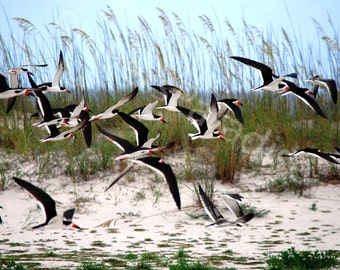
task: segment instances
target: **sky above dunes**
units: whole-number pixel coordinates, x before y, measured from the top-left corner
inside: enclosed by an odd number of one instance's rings
[[[278,1],[266,0],[257,1],[249,0],[234,1],[224,0],[187,1],[131,0],[86,0],[80,1],[69,0],[47,1],[30,1],[13,0],[0,2],[2,9],[0,19],[1,34],[7,34],[10,27],[15,34],[18,30],[18,24],[11,18],[18,17],[26,18],[34,24],[40,32],[52,21],[65,26],[79,27],[89,34],[95,33],[97,27],[96,22],[100,16],[103,9],[108,5],[113,9],[121,25],[133,28],[138,28],[138,16],[143,16],[154,30],[162,30],[156,7],[163,9],[169,16],[173,12],[177,14],[190,29],[197,32],[204,31],[202,24],[198,17],[203,14],[208,16],[217,28],[227,18],[235,28],[242,28],[242,19],[264,31],[271,27],[274,32],[283,27],[289,31],[301,32],[307,39],[316,34],[312,18],[318,21],[322,27],[327,27],[329,16],[336,27],[340,28],[340,17],[337,13],[340,9],[340,2],[336,0],[321,1],[317,0],[282,0]],[[223,29],[216,29],[223,32]]]

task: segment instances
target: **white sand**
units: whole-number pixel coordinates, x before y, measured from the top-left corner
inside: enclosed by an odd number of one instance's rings
[[[303,197],[288,191],[282,193],[256,192],[259,187],[264,187],[268,180],[277,177],[269,166],[272,161],[266,157],[262,162],[263,168],[244,172],[238,176],[239,180],[235,185],[223,184],[216,180],[215,195],[225,192],[239,192],[244,198],[244,202],[257,208],[271,210],[265,217],[255,218],[243,227],[230,227],[212,230],[205,227],[211,221],[203,218],[203,210],[199,204],[193,190],[193,183],[179,181],[182,204],[182,210],[178,211],[166,184],[146,169],[136,170],[123,178],[105,194],[104,190],[116,174],[108,172],[106,177],[98,177],[87,182],[81,181],[74,183],[70,178],[63,176],[39,180],[34,167],[25,162],[19,166],[26,175],[16,175],[44,189],[56,200],[59,212],[77,206],[74,222],[85,229],[80,231],[71,228],[61,229],[46,229],[30,230],[31,226],[43,221],[44,217],[38,207],[35,199],[27,192],[12,181],[6,185],[6,189],[0,193],[0,203],[3,207],[0,213],[5,223],[0,229],[1,239],[0,251],[3,255],[16,254],[22,249],[23,254],[53,252],[57,254],[77,251],[79,258],[77,262],[47,256],[39,261],[43,267],[70,267],[86,260],[96,260],[100,262],[102,258],[93,254],[100,254],[105,257],[112,258],[118,254],[137,253],[156,251],[171,258],[182,248],[194,258],[205,262],[208,256],[224,254],[227,250],[231,250],[234,257],[244,257],[244,261],[249,263],[258,261],[258,266],[265,261],[264,253],[275,253],[293,246],[298,250],[317,250],[340,249],[340,185],[328,184],[321,184],[305,191]],[[249,266],[244,266],[232,261],[223,261],[219,267],[230,267],[235,266],[239,269],[249,269]],[[222,205],[221,201],[215,196],[215,202],[226,217],[234,218]],[[309,209],[314,202],[316,206],[315,212]],[[321,167],[330,165],[319,162]],[[98,225],[107,222],[108,227]],[[285,174],[285,169],[281,167],[281,173]],[[24,243],[17,246],[12,243]],[[169,163],[174,160],[169,158]]]

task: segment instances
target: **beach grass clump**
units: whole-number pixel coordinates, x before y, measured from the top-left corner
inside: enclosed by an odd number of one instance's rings
[[[190,261],[190,256],[188,252],[184,251],[184,249],[180,249],[175,257],[177,261],[176,264],[170,264],[169,266],[169,270],[183,270],[181,269],[190,270],[195,270],[193,269],[202,270],[207,270],[220,269],[215,267],[211,266],[206,262],[197,261],[195,262]],[[235,269],[233,268],[223,268],[226,269]]]
[[[260,209],[256,207],[246,203],[241,203],[240,206],[243,212],[246,213],[251,213],[256,217],[263,217],[267,215],[270,211],[271,210],[265,209]]]
[[[307,183],[301,175],[296,175],[290,176],[292,175],[287,175],[283,177],[278,177],[274,179],[270,180],[266,183],[267,188],[269,192],[277,192],[275,193],[286,191],[292,191],[296,194],[302,195],[304,190],[308,188],[313,184],[311,183]]]
[[[321,251],[317,250],[313,251],[297,251],[293,246],[287,250],[282,251],[277,255],[269,256],[266,262],[268,266],[266,269],[271,270],[302,270],[325,269],[330,269],[331,267],[335,267],[339,264],[338,259],[338,252],[331,250]]]
[[[84,262],[80,265],[82,266],[77,267],[76,270],[108,270],[113,269],[115,268],[108,267],[108,266],[101,263],[88,262]]]
[[[215,152],[214,150],[215,156],[215,175],[216,179],[220,179],[224,183],[233,183],[236,173],[240,171],[242,167],[243,163],[240,141],[242,140],[238,140],[234,143],[225,143],[220,145],[216,145]]]
[[[1,259],[0,257],[0,270],[24,270],[28,269],[23,264],[15,262],[15,261],[7,259]]]

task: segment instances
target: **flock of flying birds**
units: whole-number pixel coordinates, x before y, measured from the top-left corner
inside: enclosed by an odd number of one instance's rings
[[[136,109],[128,114],[117,109],[136,97],[138,91],[137,87],[114,105],[102,112],[91,116],[91,112],[85,104],[84,92],[80,104],[71,104],[61,108],[52,108],[45,93],[54,92],[61,93],[71,91],[59,85],[64,68],[63,54],[60,50],[58,65],[52,82],[37,84],[33,81],[32,74],[24,65],[2,73],[0,77],[0,99],[8,99],[7,114],[13,107],[17,96],[23,95],[32,96],[36,99],[38,113],[31,116],[41,116],[41,120],[33,125],[39,128],[45,128],[49,135],[39,141],[44,142],[58,141],[74,137],[75,132],[82,130],[87,146],[91,147],[92,135],[91,123],[95,122],[100,133],[115,144],[122,152],[114,160],[128,160],[129,164],[112,182],[105,191],[109,189],[116,183],[129,171],[135,166],[146,166],[162,176],[167,183],[170,191],[178,209],[181,209],[180,193],[178,187],[176,177],[170,165],[166,164],[164,160],[152,154],[162,151],[173,146],[175,142],[171,142],[164,146],[153,145],[160,135],[148,139],[149,130],[141,121],[158,121],[166,123],[164,118],[155,114],[153,109],[161,109],[183,114],[197,129],[197,133],[189,133],[191,140],[202,139],[224,139],[222,132],[218,128],[227,112],[231,111],[238,121],[243,125],[243,118],[240,108],[242,104],[238,99],[217,99],[214,93],[211,94],[211,101],[205,117],[198,113],[177,104],[184,91],[174,86],[166,85],[160,86],[150,85],[163,95],[165,102],[163,106],[157,107],[158,100]],[[263,81],[262,85],[251,90],[256,91],[264,90],[278,93],[283,96],[289,94],[294,95],[308,105],[311,109],[322,117],[327,118],[315,99],[319,87],[326,89],[335,104],[337,101],[337,90],[335,81],[318,75],[306,81],[313,83],[313,91],[299,87],[287,78],[297,78],[297,74],[293,73],[281,76],[275,75],[270,67],[264,64],[242,57],[231,56],[231,58],[259,70]],[[238,194],[223,193],[222,197],[225,204],[236,217],[234,221],[224,218],[220,212],[199,185],[198,194],[202,204],[208,216],[212,219],[213,223],[207,226],[221,226],[240,225],[247,222],[253,218],[253,214],[244,214],[239,204],[243,197]],[[14,177],[14,181],[34,196],[43,206],[46,218],[45,222],[32,228],[37,228],[52,224],[71,225],[75,228],[81,228],[71,222],[75,209],[70,209],[64,212],[62,216],[57,214],[55,202],[46,192],[24,180]],[[127,140],[109,132],[99,125],[96,121],[118,116],[135,131],[136,139],[136,146]],[[337,153],[329,154],[323,153],[318,149],[306,148],[283,156],[289,157],[305,153],[313,155],[333,163],[339,164],[337,160],[340,156],[340,149],[336,147]],[[20,87],[18,76],[26,73],[31,86],[27,88]],[[4,75],[9,74],[9,86]]]

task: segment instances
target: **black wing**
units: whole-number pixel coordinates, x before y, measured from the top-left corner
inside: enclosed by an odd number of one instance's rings
[[[172,168],[167,164],[163,162],[159,162],[162,160],[160,158],[156,157],[144,157],[144,158],[137,159],[141,161],[148,167],[154,170],[163,175],[168,185],[169,189],[178,208],[179,209],[181,209],[181,202],[180,195],[177,183],[176,177],[173,172]]]
[[[235,56],[231,56],[231,58],[241,62],[252,67],[257,69],[260,70],[261,74],[262,74],[263,84],[266,85],[272,82],[273,81],[272,76],[272,69],[268,66],[262,63],[249,59],[241,57]]]
[[[211,219],[214,222],[219,219],[225,219],[216,207],[211,201],[205,193],[200,185],[199,186],[199,195],[200,199],[205,211],[207,214]]]
[[[53,217],[57,216],[56,207],[55,201],[49,195],[39,188],[24,180],[20,179],[16,177],[13,177],[14,181],[19,185],[24,188],[36,198],[43,206],[45,211],[46,217],[46,222],[42,224],[34,227],[34,228],[42,226],[48,224],[48,223]]]
[[[129,115],[122,112],[118,112],[118,115],[135,131],[136,135],[137,147],[140,146],[142,146],[147,140],[148,133],[149,131],[147,127],[142,123]]]
[[[127,152],[131,152],[136,149],[135,148],[130,142],[113,134],[110,133],[97,124],[96,125],[97,127],[100,132],[114,143],[123,151]]]

